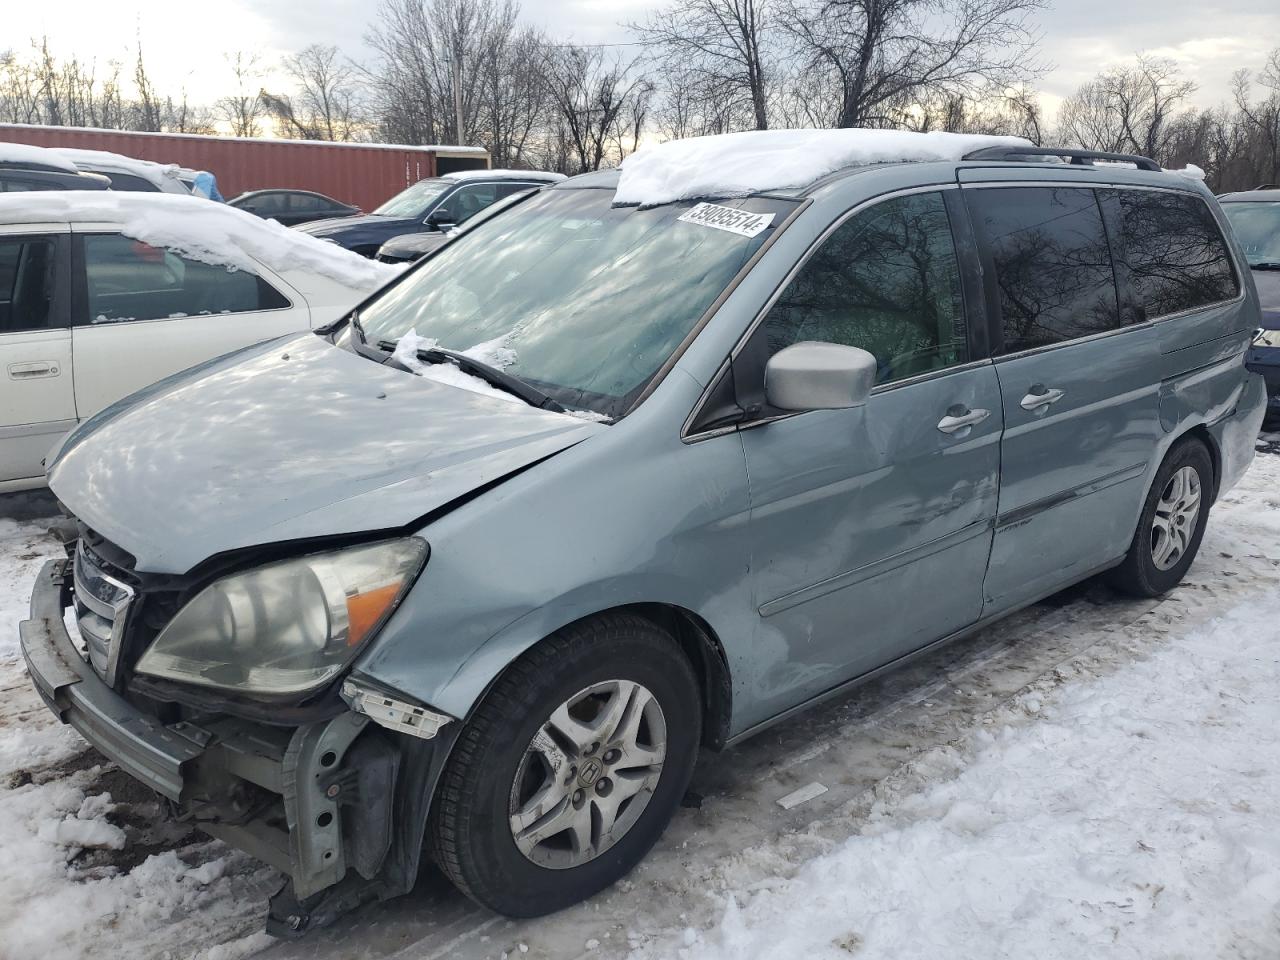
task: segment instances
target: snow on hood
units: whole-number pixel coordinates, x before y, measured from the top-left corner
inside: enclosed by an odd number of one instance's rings
[[[177,180],[180,169],[177,164],[162,164],[106,151],[72,148],[49,148],[50,152],[57,154],[69,161],[78,168],[94,171],[104,168],[115,169],[135,175],[158,187],[162,186],[168,180]]]
[[[614,204],[652,206],[687,199],[737,197],[774,189],[802,187],[833,171],[849,166],[888,162],[959,160],[968,153],[991,146],[1031,146],[1030,141],[1018,137],[952,134],[943,132],[921,133],[893,130],[849,129],[827,130],[806,129],[755,131],[676,140],[641,149],[623,161]]]
[[[56,221],[117,223],[125,235],[154,246],[163,247],[204,262],[253,271],[259,262],[277,273],[300,271],[319,275],[347,287],[370,292],[396,276],[404,266],[377,263],[335,245],[232,207],[193,196],[177,194],[100,191],[33,191],[0,195],[0,224]]]
[[[0,142],[0,163],[8,163],[24,165],[40,164],[58,168],[69,173],[79,173],[77,167],[68,159],[47,148],[18,143]]]

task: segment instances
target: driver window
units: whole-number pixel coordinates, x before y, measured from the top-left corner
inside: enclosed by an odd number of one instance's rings
[[[499,185],[494,183],[462,186],[436,208],[448,214],[446,222],[460,224],[496,201],[499,197]]]
[[[824,341],[860,347],[875,355],[878,364],[877,383],[887,383],[968,361],[960,272],[943,197],[939,192],[896,197],[867,209],[840,226],[806,262],[771,309],[764,323],[769,355],[800,341]]]

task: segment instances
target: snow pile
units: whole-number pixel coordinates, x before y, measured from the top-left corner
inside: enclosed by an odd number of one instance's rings
[[[676,140],[641,149],[623,161],[614,204],[652,206],[687,199],[740,197],[767,190],[802,187],[840,168],[886,162],[959,160],[968,153],[991,146],[1030,146],[1030,141],[1017,137],[859,129],[819,130],[814,129],[754,131]]]
[[[1181,169],[1166,169],[1166,172],[1172,173],[1194,181],[1203,181],[1207,178],[1205,171],[1197,165],[1188,163],[1186,167]]]
[[[454,180],[487,179],[534,180],[540,181],[557,182],[566,179],[565,175],[553,172],[506,169],[475,169],[455,171],[441,175],[443,179]]]
[[[392,358],[416,374],[425,378],[487,396],[519,404],[524,402],[509,392],[498,390],[479,378],[464,372],[451,362],[427,363],[417,357],[418,351],[428,351],[440,345],[437,339],[421,337],[414,331],[409,331],[398,339]],[[505,349],[496,346],[495,340],[462,352],[482,362],[495,365],[492,355],[493,349]],[[509,357],[507,364],[514,362],[514,352],[507,350]]]
[[[795,876],[737,892],[724,902],[719,929],[708,936],[685,933],[636,956],[736,960],[779,957],[846,958],[1063,958],[1103,954],[1120,957],[1262,957],[1280,954],[1280,814],[1274,800],[1280,793],[1280,599],[1270,592],[1238,601],[1228,614],[1195,630],[1171,634],[1155,654],[1099,679],[1056,688],[1045,679],[996,717],[995,733],[975,733],[971,758],[947,749],[923,755],[897,783],[884,788],[860,834],[806,864]],[[1150,647],[1150,634],[1132,640]]]
[[[383,264],[357,255],[337,245],[231,207],[192,196],[163,193],[154,194],[106,191],[34,192],[0,194],[0,224],[45,221],[99,222],[118,223],[123,234],[154,246],[163,247],[204,262],[253,271],[259,262],[277,273],[299,272],[316,274],[341,285],[368,293],[400,274],[403,265]]]
[[[79,169],[98,171],[105,169],[116,169],[137,176],[163,190],[168,182],[178,182],[179,166],[175,164],[162,164],[105,151],[71,148],[49,148],[50,152],[57,154],[69,161]]]
[[[79,173],[77,167],[68,159],[59,155],[51,149],[19,143],[0,142],[0,163],[28,166],[29,165],[42,165],[59,169],[69,173]]]

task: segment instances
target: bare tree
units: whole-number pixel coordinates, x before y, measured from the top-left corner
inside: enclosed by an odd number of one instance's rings
[[[1252,77],[1248,70],[1239,70],[1233,78],[1233,94],[1238,113],[1261,141],[1263,165],[1259,171],[1259,179],[1274,183],[1280,181],[1280,47],[1271,52],[1259,76],[1260,84],[1269,92],[1259,101],[1251,101]]]
[[[548,50],[544,70],[545,82],[560,133],[568,142],[572,155],[570,167],[574,172],[594,171],[604,166],[618,163],[637,147],[652,97],[653,85],[635,66],[599,48],[568,44]]]
[[[215,110],[219,117],[229,125],[233,136],[242,137],[259,137],[262,132],[261,121],[265,111],[259,92],[262,73],[259,54],[239,51],[224,56],[235,80],[234,92],[217,100]]]
[[[787,0],[780,19],[791,40],[801,73],[816,75],[830,90],[839,107],[833,126],[892,126],[909,105],[932,93],[973,94],[992,85],[1009,86],[1035,79],[1044,71],[1033,50],[1038,39],[1031,25],[1031,15],[1044,6],[1044,0]]]
[[[278,133],[283,137],[331,141],[351,141],[365,138],[367,127],[361,108],[356,71],[336,46],[313,44],[284,59],[285,69],[296,86],[294,94],[273,94],[261,90],[259,97],[265,109],[275,119]]]
[[[1167,153],[1175,127],[1174,120],[1183,101],[1197,89],[1193,81],[1180,79],[1176,62],[1168,59],[1139,55],[1134,65],[1113,68],[1081,87],[1064,102],[1059,112],[1059,139],[1065,143],[1091,149],[1136,153],[1158,159]]]
[[[774,0],[676,0],[671,5],[652,14],[644,23],[630,25],[666,71],[678,73],[681,87],[678,97],[687,104],[696,92],[702,101],[701,113],[732,111],[736,101],[744,101],[756,130],[769,127],[769,104],[772,76],[767,49],[774,26]]]

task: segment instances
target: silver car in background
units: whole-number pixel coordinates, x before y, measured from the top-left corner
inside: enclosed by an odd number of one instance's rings
[[[951,161],[852,166],[797,187],[639,208],[613,205],[618,173],[589,174],[541,190],[455,239],[328,328],[246,349],[170,378],[96,415],[49,457],[49,483],[66,509],[70,557],[42,569],[20,638],[33,682],[56,715],[205,830],[280,868],[290,883],[272,899],[269,930],[293,936],[365,901],[410,890],[424,850],[468,897],[512,917],[553,912],[607,887],[643,858],[678,808],[700,748],[724,749],[798,710],[1085,578],[1105,572],[1120,589],[1150,597],[1175,587],[1195,557],[1212,504],[1249,466],[1266,396],[1242,361],[1260,317],[1254,284],[1209,192],[1140,158],[1100,166],[996,147]]]

